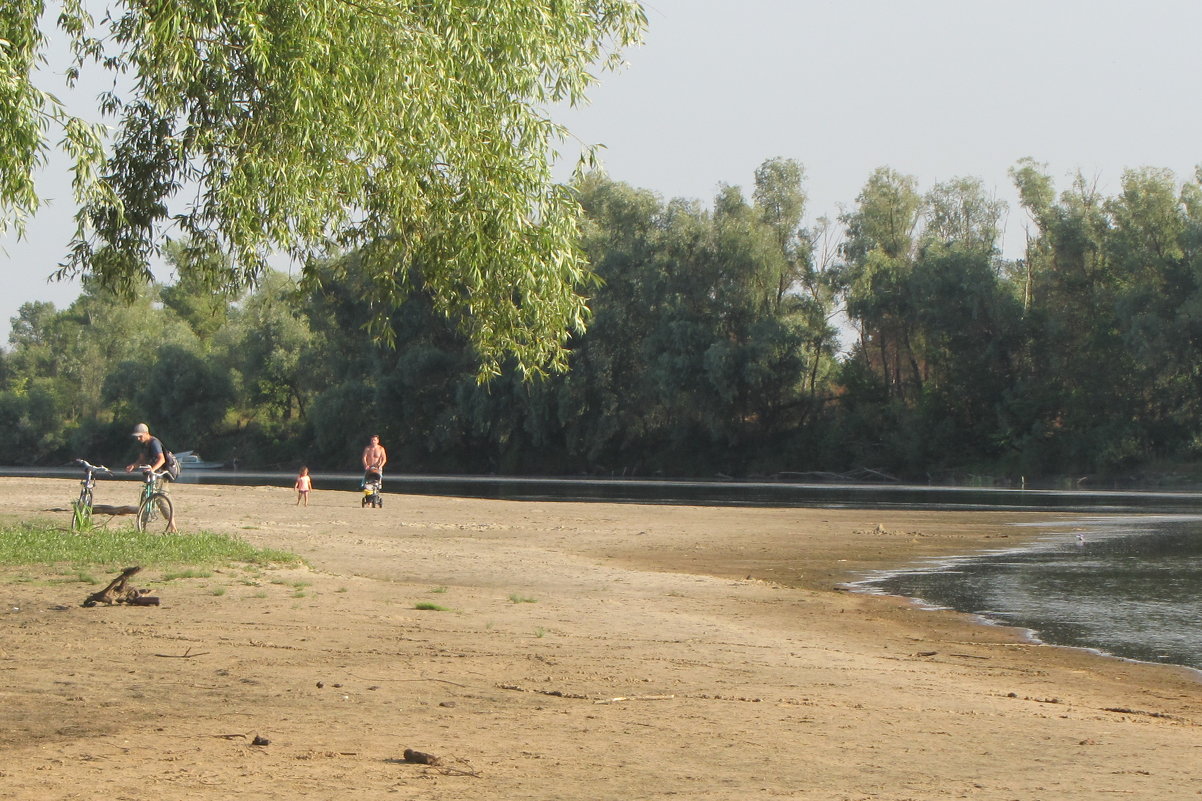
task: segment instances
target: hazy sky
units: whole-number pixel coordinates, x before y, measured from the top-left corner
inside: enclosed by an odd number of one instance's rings
[[[627,53],[628,66],[619,73],[605,73],[587,108],[567,111],[561,119],[585,142],[606,144],[601,157],[611,177],[671,197],[711,200],[719,183],[741,185],[750,193],[754,170],[765,158],[784,157],[801,161],[807,172],[808,218],[836,214],[851,203],[874,167],[886,165],[917,178],[922,189],[956,177],[973,176],[1012,207],[1007,226],[1006,255],[1017,255],[1025,219],[1017,205],[1006,171],[1024,155],[1046,163],[1062,189],[1079,169],[1112,195],[1124,169],[1143,166],[1169,167],[1185,180],[1202,160],[1202,65],[1202,3],[1192,0],[1015,0],[987,3],[977,0],[651,0],[645,3],[650,24],[645,47]],[[0,323],[7,341],[8,320],[25,300],[51,300],[61,308],[75,297],[79,286],[47,284],[46,277],[62,257],[73,226],[62,179],[47,181],[46,193],[60,200],[35,219],[28,242],[0,241],[5,290],[0,297]]]

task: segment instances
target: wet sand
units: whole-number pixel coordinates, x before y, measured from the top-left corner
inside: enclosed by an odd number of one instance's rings
[[[1076,799],[1194,797],[1202,705],[1196,673],[1027,643],[1016,630],[978,625],[964,615],[919,610],[902,600],[847,593],[836,587],[868,570],[904,565],[924,556],[997,548],[1039,533],[1013,524],[1054,519],[1053,514],[676,507],[595,503],[532,503],[389,495],[382,510],[360,509],[356,493],[321,491],[320,477],[307,509],[285,488],[182,485],[173,490],[182,531],[216,530],[303,555],[306,568],[262,571],[230,567],[207,576],[171,579],[151,568],[138,581],[162,598],[162,607],[79,607],[96,587],[75,581],[72,569],[6,569],[0,580],[0,792],[21,799],[267,798],[562,799]],[[70,499],[78,484],[67,480],[0,479],[0,515],[68,519],[47,511],[46,497]],[[126,503],[131,486],[105,483],[96,503]],[[436,766],[404,761],[406,748],[436,755]]]

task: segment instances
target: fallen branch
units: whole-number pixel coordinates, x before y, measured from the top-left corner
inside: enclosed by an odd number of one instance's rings
[[[674,699],[675,695],[669,694],[664,695],[646,695],[623,697],[615,697],[607,699],[595,700],[593,704],[606,704],[625,701],[653,701]]]
[[[180,658],[185,659],[206,655],[210,652],[202,652],[194,654],[191,653],[190,648],[188,648],[183,655],[155,653],[154,656],[164,658]]]
[[[87,607],[92,607],[100,603],[111,605],[115,603],[121,603],[146,606],[151,605],[159,605],[159,598],[148,595],[149,590],[142,589],[126,588],[126,582],[141,570],[141,566],[134,566],[125,569],[102,590],[89,596],[83,601],[82,606]]]
[[[1185,718],[1161,712],[1140,710],[1122,707],[1104,707],[1103,711],[1132,715],[1137,715],[1180,722],[1186,722]]]
[[[558,690],[552,690],[530,689],[511,684],[498,684],[497,687],[501,689],[533,693],[556,697],[568,698],[586,700],[592,700],[589,696],[580,694],[569,693]]]
[[[674,699],[676,695],[646,695],[613,697],[601,699],[594,699],[587,695],[566,692],[559,690],[530,689],[514,684],[499,684],[495,685],[500,689],[539,694],[555,697],[585,700],[592,700],[594,704],[606,704],[625,701],[637,701],[641,700],[648,701]]]
[[[406,749],[403,753],[404,761],[408,763],[425,765],[436,768],[442,775],[459,775],[476,777],[480,776],[479,772],[472,767],[466,760],[459,758],[454,759],[456,764],[449,764],[441,758],[431,754],[410,749]]]
[[[97,504],[92,506],[92,515],[99,515],[119,516],[130,515],[136,515],[139,507],[130,505],[124,505],[118,506]]]

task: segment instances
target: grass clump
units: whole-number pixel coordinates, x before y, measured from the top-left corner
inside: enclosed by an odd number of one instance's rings
[[[98,584],[101,582],[97,578],[87,571],[69,571],[64,574],[62,578],[51,579],[49,583],[54,584],[75,583]]]
[[[162,577],[162,581],[171,581],[180,579],[199,578],[209,578],[213,575],[211,571],[207,570],[186,569],[184,570],[164,573]]]
[[[537,603],[537,599],[523,596],[515,593],[509,595],[508,598],[510,602],[515,604],[524,603]]]
[[[74,566],[121,567],[135,564],[145,567],[190,566],[216,566],[236,563],[260,565],[300,565],[300,556],[285,551],[257,548],[246,542],[223,534],[204,532],[175,535],[144,533],[132,529],[96,530],[86,535],[72,534],[48,523],[0,524],[0,566],[66,564]]]
[[[449,608],[430,602],[419,602],[415,604],[415,609],[426,611],[450,611]]]

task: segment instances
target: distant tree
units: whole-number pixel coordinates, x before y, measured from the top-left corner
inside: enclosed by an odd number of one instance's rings
[[[62,458],[63,428],[56,392],[44,382],[35,382],[18,390],[0,391],[0,461],[7,464],[20,465],[45,464]]]
[[[234,399],[232,386],[227,373],[221,366],[177,346],[168,345],[159,349],[154,360],[144,371],[144,379],[138,383],[131,399],[135,408],[141,411],[140,419],[152,422],[152,430],[172,447],[180,450],[201,448],[217,431]]]
[[[208,347],[217,333],[227,324],[233,304],[243,294],[240,287],[226,286],[214,288],[202,276],[206,274],[216,274],[229,269],[219,255],[210,251],[197,252],[182,242],[168,242],[164,249],[166,260],[175,275],[175,282],[161,287],[160,294],[163,303],[188,325],[204,347]],[[222,263],[197,267],[191,262],[195,259],[204,259]]]
[[[775,234],[784,265],[777,283],[776,304],[783,303],[786,295],[803,277],[808,259],[808,241],[798,234],[807,199],[803,189],[804,169],[797,161],[777,158],[765,161],[756,169],[753,202],[762,220]]]
[[[304,416],[307,403],[322,386],[320,377],[311,376],[305,365],[315,360],[313,335],[300,308],[300,298],[296,283],[281,272],[271,271],[264,275],[258,287],[228,312],[228,323],[216,338],[226,364],[238,371],[244,395],[244,408],[253,414],[261,412],[273,418],[288,420],[295,415]]]
[[[15,317],[10,318],[9,344],[12,349],[7,360],[8,381],[50,376],[55,371],[54,328],[59,313],[52,302],[33,301],[21,304]]]
[[[1117,285],[1115,314],[1123,348],[1130,356],[1122,362],[1129,370],[1128,379],[1114,389],[1126,396],[1134,418],[1140,422],[1139,439],[1156,454],[1192,455],[1202,449],[1202,187],[1196,178],[1179,185],[1171,171],[1147,168],[1125,172],[1120,193],[1106,204],[1113,225],[1108,240],[1108,251]]]
[[[797,206],[785,216],[769,214],[780,226],[765,220],[765,208],[749,205],[739,188],[721,187],[712,213],[684,200],[664,204],[651,194],[596,177],[581,184],[581,197],[590,219],[585,245],[604,284],[593,297],[594,324],[573,347],[572,370],[562,383],[560,410],[565,427],[565,442],[590,469],[644,472],[744,472],[752,463],[778,466],[788,461],[780,438],[797,430],[808,409],[809,342],[833,339],[824,315],[819,315],[822,332],[817,335],[792,277],[812,268],[791,261],[809,253],[797,245]],[[776,183],[777,197],[801,198],[800,188]],[[757,445],[771,442],[763,455]],[[781,296],[782,279],[790,290]]]
[[[892,396],[912,397],[921,390],[922,374],[914,349],[913,334],[914,306],[908,287],[916,255],[916,242],[923,204],[916,179],[887,168],[878,168],[870,177],[858,196],[856,207],[839,217],[848,230],[842,246],[843,259],[839,280],[843,289],[847,314],[860,333],[857,353],[880,378]]]

